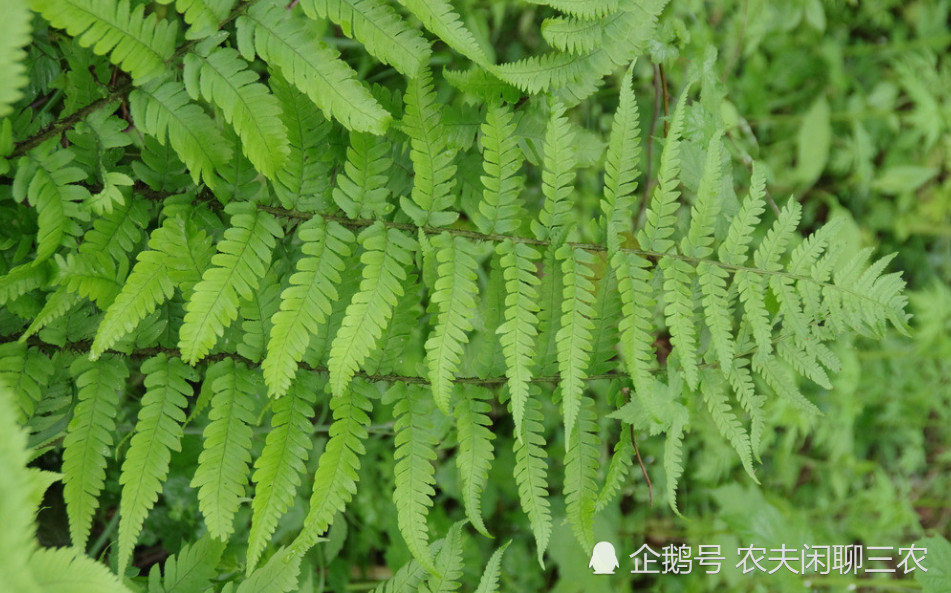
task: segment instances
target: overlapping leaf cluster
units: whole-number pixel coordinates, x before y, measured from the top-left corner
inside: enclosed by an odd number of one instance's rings
[[[286,591],[294,586],[302,558],[340,517],[360,488],[361,464],[373,420],[393,427],[391,482],[398,526],[413,559],[383,590],[453,591],[459,586],[463,533],[460,523],[434,544],[427,516],[437,496],[436,469],[456,463],[464,517],[483,535],[489,535],[482,500],[500,430],[511,430],[518,499],[542,563],[553,529],[551,494],[561,484],[568,521],[583,548],[593,547],[593,517],[616,495],[631,463],[630,446],[617,446],[607,472],[601,472],[605,415],[650,434],[664,433],[668,499],[672,507],[684,462],[680,448],[700,400],[751,476],[759,450],[765,407],[773,393],[812,413],[816,408],[798,389],[799,376],[826,388],[839,363],[829,344],[850,331],[873,336],[906,323],[903,281],[867,250],[845,257],[831,224],[804,238],[797,231],[801,209],[794,199],[767,217],[764,171],[754,165],[748,194],[739,200],[718,120],[692,101],[689,85],[676,102],[651,193],[641,196],[643,133],[629,65],[648,46],[664,1],[536,2],[554,9],[541,27],[550,53],[497,64],[483,41],[444,0],[403,1],[400,9],[379,0],[305,0],[296,8],[269,0],[175,3],[175,10],[149,13],[125,0],[37,0],[30,7],[66,36],[56,41],[68,64],[64,85],[90,102],[55,114],[36,109],[16,90],[0,95],[0,152],[10,187],[0,198],[28,222],[4,231],[0,367],[38,447],[62,440],[64,493],[73,545],[85,550],[110,458],[121,440],[114,421],[121,406],[136,420],[121,462],[117,566],[128,569],[143,523],[156,502],[188,422],[203,422],[202,447],[192,481],[208,534],[149,575],[149,591],[176,590],[176,574],[207,584],[222,556],[222,543],[247,530],[243,506],[251,507],[244,580],[236,591]],[[604,157],[581,154],[578,141],[595,135],[573,119],[571,109],[603,85],[610,74],[621,77]],[[393,89],[371,85],[319,35],[330,22],[400,82]],[[289,546],[277,548],[270,541],[297,496],[313,488],[308,512]],[[20,89],[27,29],[19,18],[19,42],[0,47],[0,67]],[[577,172],[604,171],[598,217],[589,223]],[[312,419],[321,408],[330,410],[329,440],[318,457],[311,449]],[[704,155],[694,192],[682,178],[684,144]],[[560,406],[564,436],[545,434],[543,403]],[[504,545],[490,559],[479,591],[495,589]],[[595,380],[632,396],[620,403],[595,397]],[[430,59],[433,39],[453,49],[450,68]],[[457,446],[448,460],[436,452],[447,421]],[[262,451],[252,454],[256,426],[269,429]],[[107,84],[94,77],[115,67],[128,75]],[[548,459],[563,459],[563,476],[553,478]],[[311,454],[318,458],[313,478],[303,475]],[[75,399],[46,386],[67,383]],[[50,358],[70,371],[54,374]]]

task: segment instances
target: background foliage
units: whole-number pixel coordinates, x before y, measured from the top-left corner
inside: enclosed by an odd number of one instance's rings
[[[20,591],[80,591],[499,590],[611,591],[630,586],[682,591],[947,587],[948,488],[949,269],[951,134],[948,2],[697,1],[401,2],[307,0],[297,3],[211,1],[13,0],[0,44],[0,210],[0,335],[0,461],[3,465],[0,581]],[[644,544],[722,544],[728,558],[739,545],[859,544],[905,546],[925,536],[935,570],[926,575],[742,575],[739,570],[649,577],[591,575],[585,563],[593,541],[608,540],[629,554]],[[872,295],[878,304],[866,308],[836,286]],[[654,489],[649,489],[636,462],[631,433]]]

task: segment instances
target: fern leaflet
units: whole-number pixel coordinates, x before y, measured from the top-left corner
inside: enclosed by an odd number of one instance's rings
[[[522,424],[522,436],[516,440],[514,445],[515,459],[514,477],[518,485],[520,503],[529,519],[536,543],[539,565],[544,567],[543,557],[551,536],[552,524],[550,505],[548,500],[547,457],[545,446],[543,418],[540,403],[532,397],[525,402]]]
[[[255,388],[255,374],[242,364],[227,358],[214,364],[222,369],[211,384],[214,393],[209,414],[209,422],[203,433],[203,447],[191,486],[198,489],[199,506],[211,536],[224,542],[234,530],[233,519],[244,495],[251,455],[250,451],[252,435],[251,426],[255,421],[252,399]]]
[[[593,406],[593,401],[586,397],[583,405],[579,401],[579,411],[577,417],[577,436],[572,443],[565,456],[565,494],[566,512],[573,531],[585,552],[594,548],[593,521],[598,495],[597,480],[600,461],[600,440],[598,436],[598,426]]]
[[[143,362],[141,370],[146,376],[145,380],[146,392],[143,397],[134,434],[123,464],[119,482],[122,487],[120,508],[119,543],[119,567],[129,566],[133,549],[149,509],[153,507],[168,473],[171,451],[180,451],[187,398],[192,389],[188,382],[197,380],[197,373],[177,358],[170,359],[164,354],[160,354]]]
[[[474,215],[474,220],[479,230],[484,233],[505,235],[519,229],[522,209],[519,203],[519,194],[524,184],[524,178],[517,174],[522,166],[520,150],[516,133],[516,127],[512,110],[501,103],[495,102],[488,106],[485,122],[481,125],[483,153],[483,167],[484,175],[480,176],[484,187],[483,199],[479,204],[479,210]]]
[[[256,210],[253,204],[243,203],[234,203],[227,208],[232,215],[232,227],[225,231],[224,238],[218,245],[218,252],[212,259],[212,267],[206,270],[186,306],[186,316],[180,332],[179,347],[184,361],[194,364],[208,353],[229,324],[236,319],[238,310],[239,298],[249,298],[266,271],[275,242],[275,238],[284,235],[282,229],[270,214]]]
[[[481,533],[489,537],[488,531],[482,518],[481,501],[482,494],[488,481],[489,469],[494,456],[492,441],[494,437],[489,416],[491,407],[485,400],[489,398],[484,389],[469,385],[461,385],[461,392],[454,409],[458,434],[459,448],[456,460],[462,485],[462,498],[469,521]]]
[[[115,357],[106,357],[94,362],[80,356],[69,367],[78,391],[78,400],[65,436],[62,468],[64,488],[63,492],[69,523],[71,539],[75,547],[84,550],[89,533],[93,515],[99,503],[98,497],[104,485],[106,461],[106,452],[112,447],[117,408],[128,372],[123,360]]]
[[[272,396],[280,396],[285,393],[312,336],[318,334],[331,311],[331,305],[340,298],[336,287],[342,282],[340,274],[344,269],[344,260],[350,256],[350,244],[355,240],[351,232],[335,222],[327,222],[316,216],[299,227],[298,236],[303,243],[302,250],[303,255],[296,265],[296,271],[290,278],[290,284],[281,295],[280,310],[274,317],[266,356],[262,364],[265,381]]]

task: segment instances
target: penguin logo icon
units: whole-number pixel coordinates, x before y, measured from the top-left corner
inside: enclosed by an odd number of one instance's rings
[[[595,574],[614,574],[614,569],[619,567],[619,564],[614,547],[610,542],[602,541],[595,545],[589,564],[589,568],[593,568]]]

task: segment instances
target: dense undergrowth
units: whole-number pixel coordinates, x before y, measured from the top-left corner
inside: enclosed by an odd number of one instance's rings
[[[0,54],[0,346],[1,582],[16,591],[280,592],[291,591],[617,591],[634,587],[666,591],[920,588],[938,592],[951,586],[948,411],[951,350],[951,78],[949,2],[904,2],[576,0],[525,1],[237,0],[9,0]],[[803,556],[818,545],[862,550],[864,566],[802,569]],[[587,559],[602,540],[612,543],[621,561],[615,576],[593,575]],[[662,554],[650,575],[629,556],[646,545]],[[741,549],[762,548],[764,570],[744,571]],[[707,562],[716,546],[723,558],[715,575]]]

